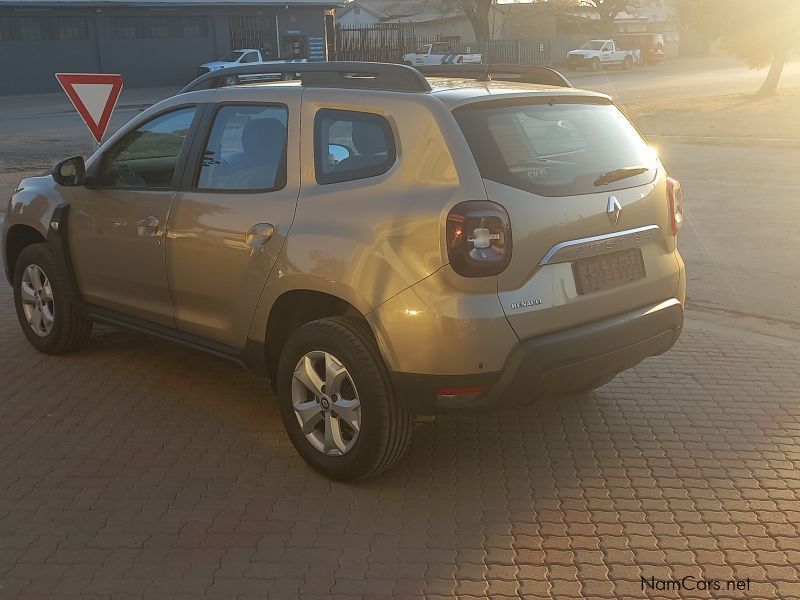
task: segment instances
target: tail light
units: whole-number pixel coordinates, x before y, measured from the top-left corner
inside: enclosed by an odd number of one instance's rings
[[[666,181],[668,206],[671,225],[671,231],[673,236],[677,235],[684,221],[684,212],[681,185],[677,180],[668,177]]]
[[[499,204],[489,201],[466,201],[455,206],[448,215],[446,226],[447,247],[449,262],[456,273],[465,277],[477,277],[497,275],[507,267],[511,260],[512,244],[510,220],[507,211]]]

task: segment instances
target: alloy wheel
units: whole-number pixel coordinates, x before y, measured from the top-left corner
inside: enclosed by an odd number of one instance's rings
[[[34,264],[29,264],[23,273],[21,281],[21,296],[24,315],[31,329],[40,337],[46,337],[53,329],[55,316],[53,292],[48,278],[42,269]]]
[[[360,399],[351,375],[339,359],[325,351],[311,351],[302,356],[295,367],[292,382],[292,407],[302,432],[311,445],[323,454],[331,456],[341,456],[351,450],[357,441],[361,427],[361,414]]]

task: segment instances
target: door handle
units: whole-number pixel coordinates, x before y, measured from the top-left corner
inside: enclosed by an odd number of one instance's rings
[[[252,249],[258,249],[262,247],[270,240],[274,233],[274,226],[269,223],[259,223],[250,228],[246,235],[246,244]]]
[[[138,221],[137,227],[138,235],[142,237],[153,237],[157,233],[160,221],[156,216],[152,215],[145,217]]]

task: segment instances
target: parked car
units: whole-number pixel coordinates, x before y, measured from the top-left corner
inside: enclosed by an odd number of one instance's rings
[[[579,49],[568,52],[566,65],[568,70],[587,68],[595,72],[604,67],[616,65],[626,70],[631,68],[637,59],[634,51],[617,49],[614,40],[591,40]]]
[[[59,354],[81,348],[96,321],[149,333],[243,364],[271,379],[288,436],[305,461],[330,478],[356,481],[393,466],[408,447],[417,415],[497,409],[599,387],[647,357],[668,351],[682,331],[686,278],[676,239],[684,218],[680,183],[668,177],[657,155],[606,94],[549,85],[558,73],[540,68],[549,77],[536,84],[467,79],[462,66],[450,77],[429,77],[403,65],[344,62],[280,66],[283,73],[299,67],[304,82],[272,82],[215,89],[220,75],[208,73],[177,94],[143,111],[111,137],[85,162],[79,155],[57,163],[51,174],[22,179],[9,202],[0,242],[19,322],[26,339],[41,353]],[[245,76],[258,68],[244,66],[234,72]]]
[[[474,64],[478,64],[482,62],[482,54],[463,54],[453,53],[451,43],[440,42],[440,43],[425,44],[419,48],[416,52],[403,55],[402,60],[407,65],[428,65],[451,64],[460,64],[465,63]]]
[[[665,45],[663,35],[659,33],[633,33],[629,34],[619,34],[613,37],[618,49],[625,50],[638,51],[638,63],[653,65],[665,60]]]
[[[261,51],[257,49],[238,49],[230,52],[219,60],[203,64],[198,69],[197,75],[199,76],[209,72],[222,70],[244,65],[259,64],[263,64],[304,63],[308,60],[299,58],[283,59],[276,59],[268,60],[263,57]],[[248,76],[249,80],[261,80],[278,79],[289,80],[297,78],[295,73],[266,73],[262,74]],[[235,85],[238,81],[235,75],[231,75],[223,81],[223,85]]]

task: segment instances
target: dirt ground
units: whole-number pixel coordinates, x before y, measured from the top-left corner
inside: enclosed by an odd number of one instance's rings
[[[781,90],[772,97],[758,98],[752,95],[725,95],[686,99],[668,99],[626,104],[622,107],[646,135],[656,137],[725,138],[740,140],[745,139],[794,143],[800,144],[800,87]]]

